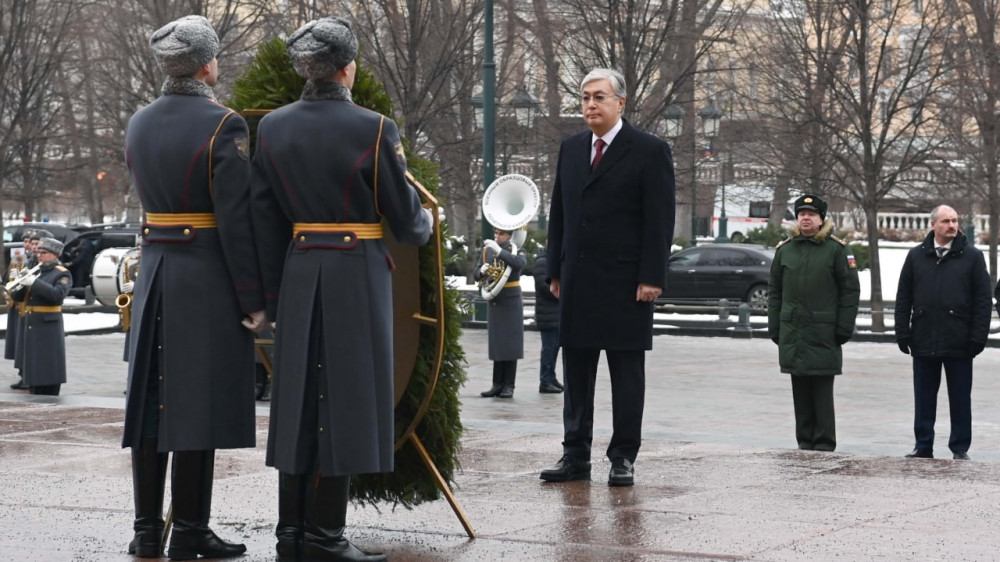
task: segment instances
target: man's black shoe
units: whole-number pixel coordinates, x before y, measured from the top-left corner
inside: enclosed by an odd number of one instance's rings
[[[497,396],[497,397],[502,398],[512,398],[514,393],[514,386],[504,386]]]
[[[551,468],[542,470],[540,474],[540,479],[550,482],[563,482],[577,480],[589,480],[591,475],[591,462],[566,455],[565,455]]]
[[[16,390],[27,390],[30,388],[24,383],[23,379],[21,379],[16,383],[10,384],[10,388]]]
[[[480,393],[482,397],[494,397],[500,394],[503,389],[502,385],[494,385],[488,390]]]
[[[552,384],[561,390],[564,390],[564,386],[561,382],[556,379],[555,379]]]
[[[632,486],[634,483],[634,466],[632,462],[624,458],[616,458],[612,460],[612,466],[609,473],[608,486]]]
[[[966,452],[954,452],[953,459],[956,460],[971,460],[969,456]]]
[[[559,393],[563,392],[563,389],[559,387],[552,383],[541,383],[539,389],[539,393]]]
[[[928,459],[933,458],[932,451],[928,450],[915,449],[909,453],[905,455],[905,458],[924,458]]]

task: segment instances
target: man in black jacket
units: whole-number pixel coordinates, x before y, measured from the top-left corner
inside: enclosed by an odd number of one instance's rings
[[[896,299],[895,316],[896,339],[900,350],[913,356],[915,411],[915,447],[907,458],[933,458],[934,426],[942,365],[946,372],[951,420],[949,446],[955,460],[969,460],[968,451],[971,441],[971,395],[973,358],[984,350],[987,339],[992,311],[989,277],[983,255],[959,232],[957,211],[941,204],[931,212],[931,231],[921,245],[910,250],[901,271]]]
[[[556,377],[555,368],[559,348],[558,339],[558,311],[559,301],[551,292],[546,281],[547,273],[547,261],[545,247],[538,250],[532,271],[535,287],[535,322],[541,337],[540,378],[539,393],[559,393],[563,392],[563,386]]]

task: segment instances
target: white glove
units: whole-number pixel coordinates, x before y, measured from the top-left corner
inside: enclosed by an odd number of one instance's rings
[[[263,327],[266,320],[266,314],[264,310],[259,310],[248,315],[241,320],[242,325],[253,333],[259,333]]]
[[[488,239],[484,241],[484,247],[488,248],[492,250],[496,253],[499,254],[501,250],[500,246],[492,239]]]
[[[31,274],[33,275],[23,277],[20,283],[22,286],[27,288],[32,286],[38,278],[40,276],[37,274]]]
[[[445,222],[446,219],[445,210],[443,207],[439,206],[437,209],[439,222]]]
[[[485,263],[480,267],[480,273],[482,274],[486,274],[491,264]]]
[[[426,216],[429,222],[433,225],[434,221],[434,219],[433,214],[431,210],[426,208],[421,208],[421,209]]]

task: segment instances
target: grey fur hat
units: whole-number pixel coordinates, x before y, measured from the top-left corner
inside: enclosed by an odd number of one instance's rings
[[[299,28],[286,42],[287,49],[296,72],[307,79],[318,79],[327,77],[348,66],[357,57],[358,41],[351,29],[349,20],[338,17],[325,17],[308,23]]]
[[[37,250],[46,250],[60,257],[64,247],[64,244],[55,238],[46,237],[41,239],[37,247]]]
[[[167,75],[175,77],[191,76],[215,57],[219,50],[220,44],[217,34],[207,19],[203,16],[189,15],[169,23],[154,32],[150,37],[149,42],[159,66]]]

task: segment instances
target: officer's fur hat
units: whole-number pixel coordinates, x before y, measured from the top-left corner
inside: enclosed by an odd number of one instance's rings
[[[817,196],[809,194],[805,194],[794,201],[793,210],[796,217],[797,217],[800,210],[811,210],[819,214],[822,220],[825,221],[827,212],[828,204],[823,200]]]
[[[215,57],[219,50],[220,44],[217,34],[204,16],[189,15],[167,24],[154,32],[151,36],[149,42],[159,66],[167,75],[175,77],[191,76]]]
[[[327,17],[312,21],[299,28],[286,42],[288,52],[297,73],[308,79],[319,79],[329,77],[350,64],[357,57],[358,47],[358,40],[352,31],[348,20],[338,17]]]
[[[41,239],[36,249],[36,250],[46,250],[60,257],[64,247],[64,244],[55,238],[46,237]]]
[[[48,231],[43,229],[39,229],[32,232],[32,233],[29,239],[32,240],[40,240],[44,238],[52,238],[53,234]]]

